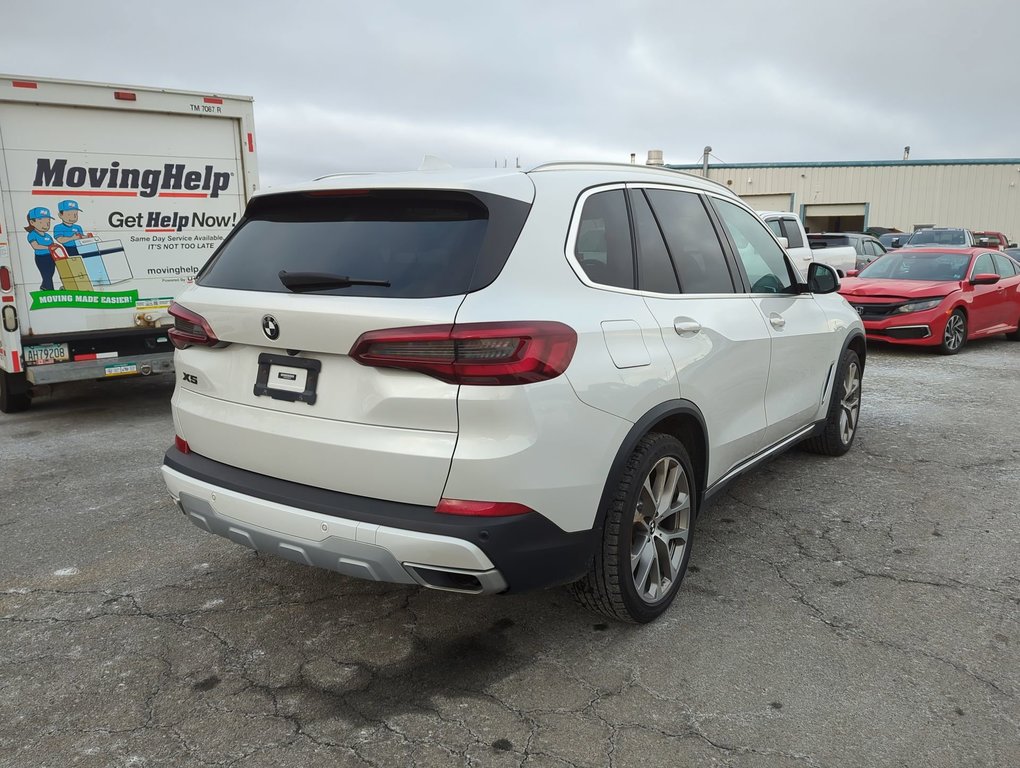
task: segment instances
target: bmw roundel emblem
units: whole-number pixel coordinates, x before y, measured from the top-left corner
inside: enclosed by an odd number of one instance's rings
[[[262,322],[262,328],[266,337],[271,340],[275,340],[279,338],[280,332],[280,328],[276,319],[271,315],[264,315]]]

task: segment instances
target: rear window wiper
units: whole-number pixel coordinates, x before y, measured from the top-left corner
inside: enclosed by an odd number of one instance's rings
[[[358,285],[390,287],[390,281],[362,279],[328,273],[312,272],[288,272],[282,269],[277,275],[283,285],[293,292],[310,292],[348,287]]]

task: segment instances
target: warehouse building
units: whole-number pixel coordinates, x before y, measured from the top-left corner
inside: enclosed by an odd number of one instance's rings
[[[1020,235],[1020,159],[1005,159],[909,160],[891,161],[709,164],[708,178],[727,186],[757,210],[791,211],[799,214],[809,232],[835,231],[862,232],[873,226],[909,232],[924,226],[952,226],[1004,232],[1014,242]],[[702,176],[702,165],[668,165],[672,168]]]

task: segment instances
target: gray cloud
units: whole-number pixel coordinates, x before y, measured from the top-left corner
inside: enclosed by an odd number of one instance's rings
[[[707,142],[725,161],[892,159],[909,143],[915,157],[1020,156],[1017,144],[1016,53],[1005,40],[1020,24],[1020,3],[991,0],[973,2],[740,2],[534,2],[290,2],[203,3],[185,0],[170,5],[51,0],[43,13],[22,3],[5,10],[5,43],[0,52],[0,70],[11,73],[254,95],[263,182],[278,183],[341,170],[414,168],[427,151],[458,165],[489,166],[519,157],[524,166],[559,158],[626,160],[628,153],[663,148],[668,162],[694,162]]]

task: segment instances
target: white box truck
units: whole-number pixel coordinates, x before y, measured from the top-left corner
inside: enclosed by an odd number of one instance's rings
[[[0,411],[7,413],[29,408],[32,388],[76,380],[144,375],[173,371],[173,351],[166,334],[169,305],[234,227],[258,181],[254,137],[252,98],[209,93],[191,93],[150,88],[0,75],[0,382]]]

